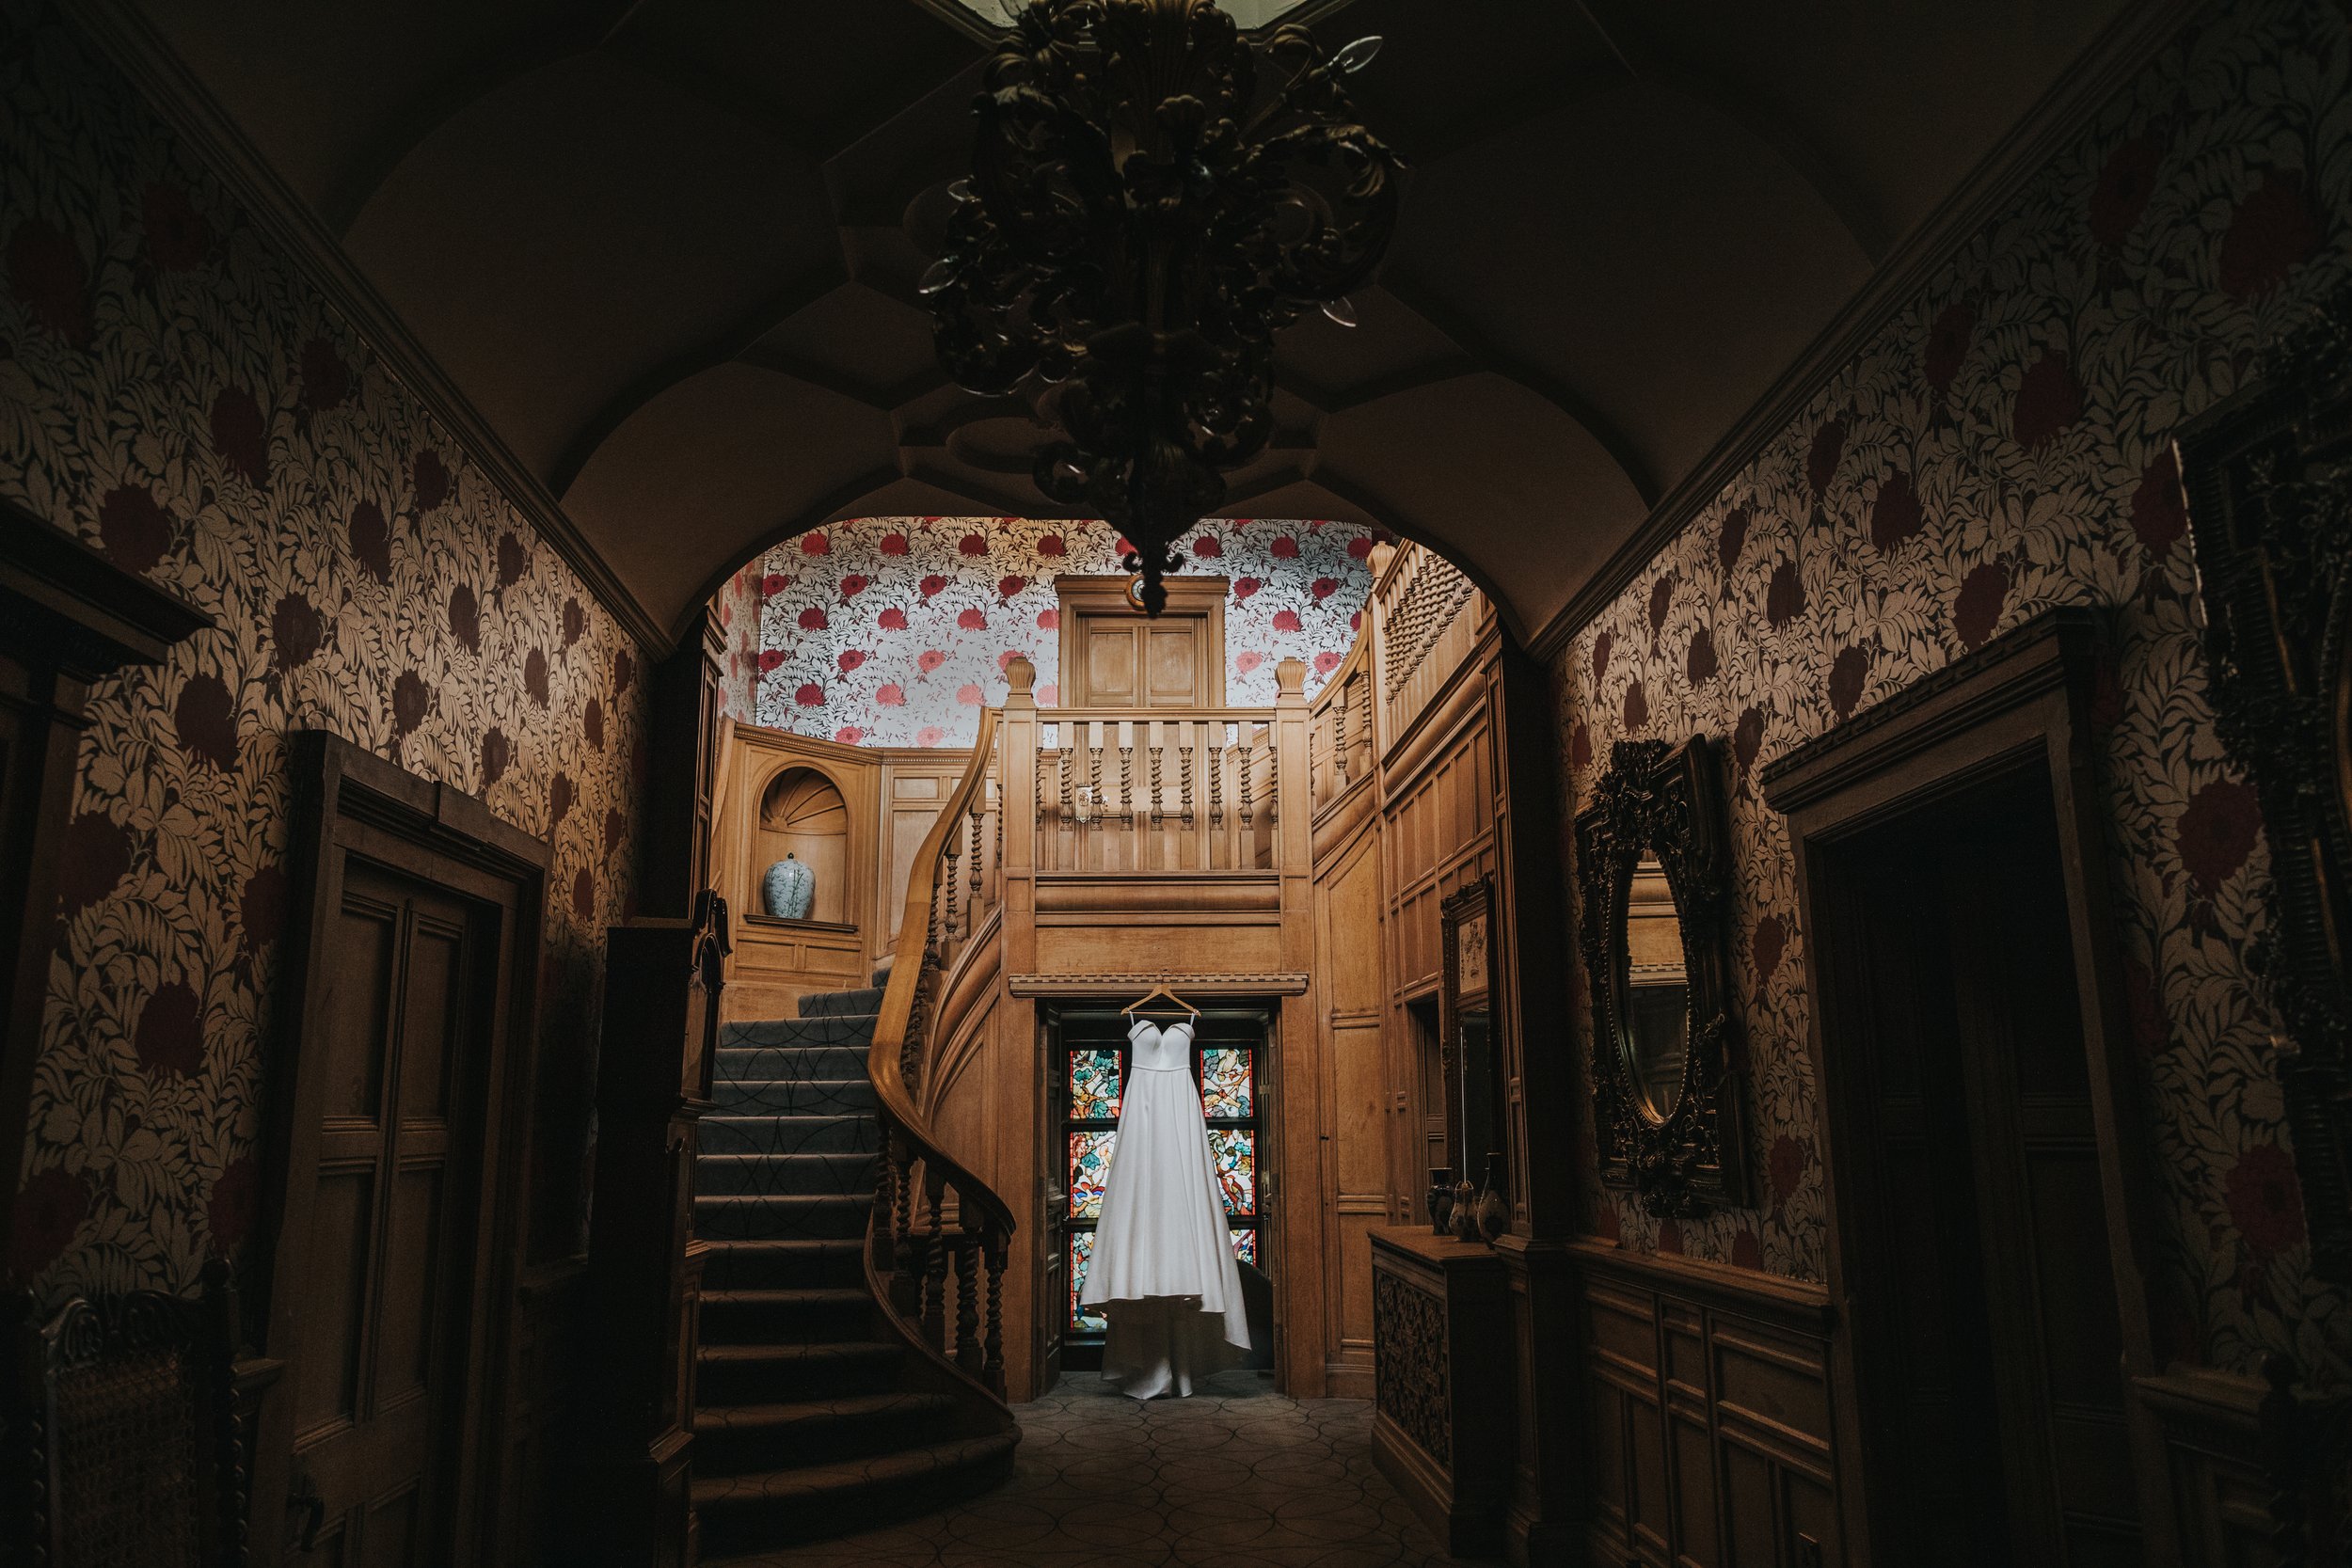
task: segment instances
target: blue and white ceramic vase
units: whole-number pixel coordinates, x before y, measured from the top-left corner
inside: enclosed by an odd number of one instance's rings
[[[768,913],[772,916],[796,920],[807,918],[813,905],[814,877],[811,868],[788,851],[787,857],[769,867],[764,876],[762,884],[763,899]]]

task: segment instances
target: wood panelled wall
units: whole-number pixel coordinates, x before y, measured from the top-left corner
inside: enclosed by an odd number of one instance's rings
[[[1501,789],[1490,698],[1500,630],[1487,601],[1440,558],[1414,547],[1381,559],[1364,637],[1317,697],[1311,750],[1317,760],[1313,847],[1316,951],[1314,997],[1320,1051],[1323,1348],[1328,1393],[1367,1399],[1373,1392],[1372,1228],[1425,1218],[1426,1124],[1442,1117],[1441,1082],[1425,1058],[1438,1042],[1412,1011],[1435,999],[1443,967],[1438,907],[1458,887],[1501,871],[1497,829]]]
[[[968,749],[862,748],[729,721],[722,726],[711,816],[709,879],[734,911],[734,945],[722,1008],[726,1022],[789,1017],[803,993],[866,987],[873,967],[894,948],[912,859],[971,757]],[[849,816],[841,870],[818,873],[841,876],[837,920],[779,921],[765,916],[760,883],[776,844],[761,831],[762,803],[771,784],[795,768],[817,772],[840,793]],[[833,908],[831,890],[819,895],[819,908]]]
[[[1579,1243],[1572,1249],[1580,1279],[1578,1337],[1584,1348],[1591,1497],[1587,1561],[1699,1568],[1820,1568],[1843,1561],[1831,1435],[1830,1314],[1823,1290],[1715,1264],[1630,1253],[1601,1243]]]

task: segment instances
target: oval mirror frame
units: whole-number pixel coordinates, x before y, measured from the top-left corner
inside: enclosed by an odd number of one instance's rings
[[[1727,975],[1729,876],[1719,750],[1702,735],[1677,745],[1655,741],[1619,741],[1587,807],[1575,819],[1581,937],[1593,1014],[1592,1091],[1602,1179],[1610,1185],[1633,1189],[1645,1211],[1660,1217],[1692,1217],[1747,1200],[1745,1102]]]

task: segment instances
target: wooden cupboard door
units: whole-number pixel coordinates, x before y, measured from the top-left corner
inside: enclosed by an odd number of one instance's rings
[[[1151,707],[1194,707],[1206,705],[1205,622],[1196,616],[1147,623],[1142,626],[1144,694],[1140,705]]]
[[[483,1189],[478,1161],[479,1066],[491,1037],[497,911],[356,857],[345,860],[332,938],[327,943],[324,1037],[313,1043],[319,1074],[317,1157],[309,1193],[301,1346],[295,1369],[295,1494],[319,1499],[314,1561],[342,1568],[422,1568],[453,1561],[451,1457],[463,1407]]]
[[[1071,706],[1185,708],[1212,705],[1211,659],[1221,659],[1221,650],[1212,649],[1209,619],[1196,615],[1168,615],[1152,622],[1134,615],[1079,612],[1079,669],[1065,682],[1064,704]]]
[[[1071,705],[1132,707],[1142,705],[1137,627],[1099,616],[1087,616],[1082,623],[1079,643],[1084,660],[1075,691],[1065,695],[1075,699]]]

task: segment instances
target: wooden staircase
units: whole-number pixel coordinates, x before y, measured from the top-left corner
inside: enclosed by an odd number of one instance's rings
[[[870,1283],[867,1259],[882,1132],[868,1063],[886,971],[876,988],[802,997],[799,1017],[723,1026],[711,1112],[703,1118],[696,1171],[695,1232],[708,1243],[693,1417],[696,1506],[707,1557],[752,1554],[949,1505],[1007,1477],[1018,1435],[1005,1408],[955,1385],[887,1311]]]

